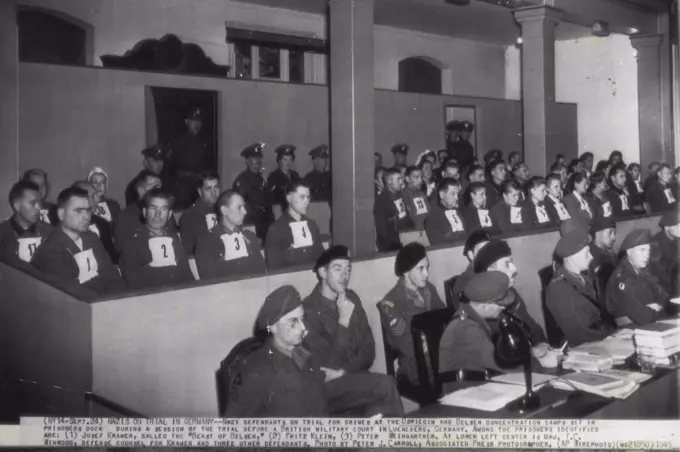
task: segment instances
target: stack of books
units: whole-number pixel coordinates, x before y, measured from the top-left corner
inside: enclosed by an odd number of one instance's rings
[[[563,368],[580,371],[601,372],[612,368],[614,364],[614,360],[605,350],[600,353],[594,353],[591,351],[579,351],[575,349],[571,349],[568,353],[563,362]]]
[[[676,320],[668,320],[658,322],[637,328],[634,332],[634,340],[636,352],[638,356],[638,360],[642,363],[656,367],[677,367],[680,363],[680,323]]]

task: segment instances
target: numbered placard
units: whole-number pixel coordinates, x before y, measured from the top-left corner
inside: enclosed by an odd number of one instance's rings
[[[628,197],[624,194],[623,194],[619,196],[619,198],[621,202],[621,207],[622,211],[627,211],[629,210]]]
[[[21,260],[29,263],[35,252],[42,242],[42,237],[22,237],[18,239],[18,256]]]
[[[512,224],[521,224],[522,222],[522,209],[519,207],[511,206],[510,213],[510,220]]]
[[[213,229],[217,224],[217,215],[213,213],[210,213],[205,215],[205,219],[207,228],[209,231]]]
[[[486,209],[479,209],[477,210],[479,219],[481,227],[492,227],[493,224],[489,214],[489,211]]]
[[[49,210],[45,209],[40,209],[40,220],[45,223],[50,224],[49,215]]]
[[[313,239],[307,221],[303,220],[304,221],[299,221],[290,223],[290,225],[293,237],[293,248],[301,248],[308,247],[313,245]]]
[[[149,239],[149,247],[152,256],[152,260],[149,266],[155,268],[173,266],[177,265],[175,255],[172,237],[153,237]]]
[[[230,234],[226,233],[220,236],[224,246],[224,254],[223,261],[229,261],[247,257],[249,256],[245,240],[245,238],[242,233],[234,233]]]
[[[402,198],[400,198],[393,201],[398,211],[398,218],[403,219],[401,218],[405,218],[407,214],[404,202]]]
[[[610,202],[608,201],[602,204],[603,212],[603,217],[607,218],[611,216],[613,212],[613,210]]]
[[[676,202],[672,192],[673,191],[669,188],[666,188],[664,191],[664,193],[669,204]]]
[[[643,194],[644,192],[644,190],[642,184],[641,185],[640,181],[634,181],[636,186],[636,188],[639,194]]]
[[[88,229],[99,237],[100,237],[100,232],[98,227],[94,224],[90,224],[88,228]]]
[[[549,222],[550,220],[545,207],[543,206],[536,206],[536,216],[539,224],[543,224]]]
[[[78,279],[80,284],[86,283],[87,282],[98,276],[98,263],[95,257],[92,249],[87,249],[74,255],[79,271]]]
[[[581,209],[585,212],[592,218],[592,214],[588,204],[583,198],[579,198]]]
[[[464,230],[462,221],[459,216],[457,211],[453,209],[445,210],[445,215],[451,227],[452,232],[461,232]]]
[[[95,210],[95,215],[96,215],[101,218],[102,218],[108,222],[112,222],[112,216],[109,208],[107,203],[103,201],[97,205],[97,206]]]
[[[555,202],[555,207],[559,217],[562,222],[571,218],[568,212],[562,202],[558,201]]]
[[[416,215],[423,215],[428,213],[427,203],[426,202],[424,197],[415,197],[413,201],[416,209]]]

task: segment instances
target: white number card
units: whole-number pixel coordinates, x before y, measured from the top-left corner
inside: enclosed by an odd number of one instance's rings
[[[217,218],[216,214],[212,213],[210,213],[205,215],[205,219],[207,228],[209,231],[213,229],[216,226],[217,222]]]
[[[21,260],[25,262],[29,262],[37,249],[40,245],[42,241],[42,237],[23,237],[18,239],[18,256]]]
[[[425,201],[423,197],[416,197],[415,199],[414,197],[414,202],[416,209],[416,215],[420,215],[427,214],[428,212],[427,204]]]
[[[303,220],[304,221],[299,221],[290,223],[291,228],[293,237],[293,248],[301,248],[308,247],[313,245],[313,240],[307,221]]]
[[[555,207],[559,217],[562,222],[571,218],[568,212],[564,206],[560,201],[556,201],[555,203]]]
[[[624,194],[623,194],[619,196],[621,203],[621,207],[622,211],[626,211],[629,210],[628,197]]]
[[[99,237],[100,237],[100,232],[98,228],[95,224],[90,224],[88,228],[89,230],[90,231],[94,233]]]
[[[480,223],[481,227],[492,227],[493,224],[491,219],[489,215],[489,211],[486,209],[478,209],[478,216]]]
[[[235,233],[231,234],[225,233],[220,236],[224,246],[225,251],[223,260],[226,261],[235,260],[241,258],[248,257],[248,252],[245,241],[245,238],[242,233]]]
[[[398,216],[400,219],[406,217],[406,211],[404,203],[402,198],[400,198],[393,201],[398,211]]]
[[[640,182],[641,181],[635,181],[636,188],[639,194],[643,194],[644,192],[644,190]]]
[[[551,220],[550,219],[544,206],[536,206],[536,214],[539,224],[543,224],[548,222]]]
[[[153,237],[149,239],[149,248],[153,259],[149,265],[151,267],[162,267],[175,266],[176,264],[175,254],[173,245],[173,241],[171,237]]]
[[[462,222],[456,210],[451,209],[445,211],[445,215],[450,225],[453,232],[460,232],[464,230]]]
[[[87,249],[74,255],[79,271],[78,279],[80,284],[85,283],[98,276],[98,263],[93,253],[93,249]]]
[[[607,201],[608,202],[606,202],[602,204],[603,212],[603,217],[607,218],[611,216],[613,211],[611,205],[611,203]]]
[[[510,219],[512,224],[521,224],[522,222],[522,212],[521,208],[513,206],[511,206],[510,215]]]
[[[669,204],[674,203],[675,201],[675,199],[670,188],[666,188],[664,191],[664,193],[666,197]]]
[[[580,198],[579,198],[581,209],[584,211],[592,218],[592,214],[588,205],[587,201],[584,200],[586,199]]]
[[[105,220],[110,223],[112,219],[111,213],[107,203],[103,201],[97,205],[95,212],[95,215],[99,216]]]
[[[40,220],[45,223],[50,224],[49,215],[49,211],[46,209],[40,209]]]

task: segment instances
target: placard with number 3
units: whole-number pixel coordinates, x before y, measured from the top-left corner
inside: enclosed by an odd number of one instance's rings
[[[290,225],[293,237],[293,248],[301,248],[308,247],[313,245],[313,239],[310,231],[308,225],[307,221],[298,221],[290,223]]]
[[[228,234],[226,233],[219,236],[223,243],[225,251],[223,260],[228,261],[246,257],[248,257],[248,252],[243,234],[239,233]]]
[[[175,266],[176,262],[172,237],[153,237],[149,239],[149,248],[153,259],[149,265],[151,267],[160,267]]]

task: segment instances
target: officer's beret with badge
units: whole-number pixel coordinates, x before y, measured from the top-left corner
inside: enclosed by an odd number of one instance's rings
[[[576,254],[590,244],[591,239],[588,233],[582,228],[576,228],[561,237],[556,246],[555,250],[555,254],[562,259],[569,257]]]
[[[254,143],[245,148],[241,153],[241,156],[245,158],[256,157],[262,157],[262,152],[267,143]]]
[[[329,154],[328,150],[329,150],[328,146],[326,145],[320,145],[310,150],[309,155],[312,159],[321,158],[328,158]]]
[[[404,143],[400,143],[393,146],[392,145],[391,151],[393,154],[397,154],[397,153],[401,154],[406,155],[409,149],[408,145]]]
[[[301,297],[298,291],[292,285],[284,285],[273,291],[265,300],[259,312],[257,323],[260,329],[267,329],[277,323],[285,315],[302,305]]]
[[[346,246],[340,245],[334,245],[328,249],[323,252],[317,260],[313,269],[315,274],[320,268],[327,266],[336,260],[350,260],[350,254],[349,250]]]
[[[143,156],[151,158],[158,160],[166,160],[169,156],[171,152],[168,148],[160,145],[152,145],[142,150],[141,153]]]
[[[292,157],[295,158],[295,156],[296,146],[295,146],[291,144],[284,144],[279,146],[275,149],[275,153],[276,153],[278,157],[286,156],[287,155]]]
[[[504,306],[510,306],[515,300],[515,296],[514,292],[509,290],[510,282],[509,278],[505,273],[497,271],[488,271],[474,275],[466,285],[464,291],[466,298],[470,301],[481,303],[495,303]]]
[[[605,217],[596,216],[593,220],[590,229],[591,234],[595,234],[602,231],[609,229],[616,229],[616,224],[613,216]]]
[[[187,112],[186,119],[189,120],[194,120],[201,121],[202,119],[202,113],[201,109],[197,107],[193,107]]]
[[[450,132],[455,131],[461,131],[462,129],[462,124],[461,122],[457,120],[453,120],[453,121],[448,122],[446,126],[446,130]]]
[[[462,122],[462,129],[460,130],[467,131],[473,131],[474,129],[474,124],[471,122],[466,120]]]
[[[620,249],[621,253],[640,246],[651,244],[651,240],[652,236],[650,231],[646,229],[637,229],[630,232],[624,239],[621,245]]]

